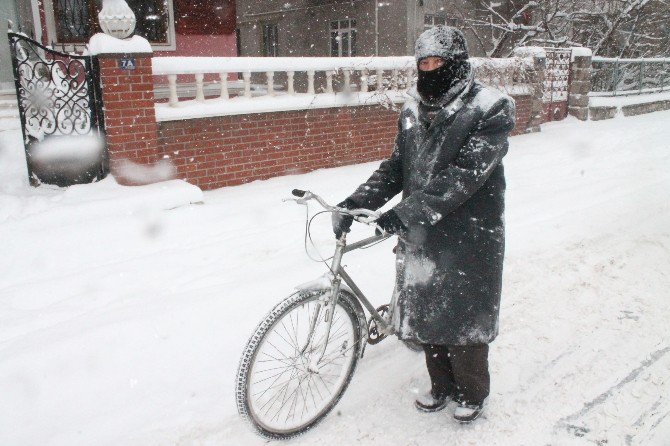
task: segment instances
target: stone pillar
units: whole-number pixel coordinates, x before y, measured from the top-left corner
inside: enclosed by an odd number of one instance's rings
[[[588,119],[589,113],[589,99],[588,95],[591,89],[591,74],[592,54],[590,49],[581,47],[576,47],[572,49],[568,90],[568,111],[569,115],[574,116],[578,119],[584,121]]]
[[[152,54],[150,44],[138,35],[125,41],[102,34],[95,34],[89,43],[89,51],[93,54],[97,54],[100,67],[100,78],[104,111],[106,137],[112,175],[122,184],[142,184],[156,180],[151,178],[141,178],[135,165],[151,165],[161,160],[158,145],[158,129],[155,115],[152,68]]]
[[[531,95],[532,99],[531,110],[531,116],[526,128],[526,133],[539,132],[540,126],[543,122],[543,104],[544,86],[546,63],[546,53],[544,49],[540,47],[520,47],[513,52],[516,57],[527,59],[532,59],[532,65],[525,68],[527,82],[531,85]]]

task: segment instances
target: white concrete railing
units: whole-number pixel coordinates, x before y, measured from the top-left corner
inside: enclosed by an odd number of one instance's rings
[[[153,75],[166,77],[169,93],[167,103],[156,104],[156,119],[161,121],[253,113],[403,102],[407,99],[406,91],[412,86],[416,73],[416,62],[413,56],[398,57],[353,57],[349,58],[307,57],[153,57]],[[504,59],[483,59],[471,58],[476,71],[485,72],[489,82],[514,89],[520,85],[512,86],[512,79],[519,78],[512,73],[527,65],[528,60],[518,58]],[[188,78],[183,84],[195,85],[195,99],[184,100],[178,96],[179,88],[178,80]],[[229,86],[229,75],[242,72],[243,84],[238,96],[232,98]],[[263,85],[252,84],[252,74],[264,74]],[[334,81],[342,85],[341,91],[335,92]],[[282,78],[281,87],[276,81],[278,72]],[[217,79],[206,84],[206,75]],[[296,82],[296,74],[301,75],[301,82]],[[512,93],[509,88],[501,88]]]

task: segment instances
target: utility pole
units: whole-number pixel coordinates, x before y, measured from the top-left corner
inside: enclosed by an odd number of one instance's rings
[[[381,7],[390,5],[390,2],[381,2],[378,0],[374,0],[375,4],[375,56],[379,56],[379,8]]]
[[[375,5],[375,56],[379,56],[379,38],[378,9],[379,5],[378,0],[373,0]]]

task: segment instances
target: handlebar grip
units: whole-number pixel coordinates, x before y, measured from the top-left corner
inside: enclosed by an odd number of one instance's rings
[[[297,197],[304,197],[304,196],[306,193],[306,191],[297,189],[293,189],[291,194]]]

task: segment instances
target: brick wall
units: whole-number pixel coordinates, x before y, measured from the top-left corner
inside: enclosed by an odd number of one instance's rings
[[[336,108],[230,116],[165,122],[159,123],[159,144],[177,168],[180,177],[205,189],[209,189],[294,173],[301,173],[324,167],[332,167],[381,159],[388,155],[397,129],[397,112],[373,106]]]
[[[530,131],[536,131],[535,125],[536,119],[534,119],[533,110],[533,97],[529,95],[524,95],[522,96],[513,96],[516,103],[516,125],[512,135],[517,135],[526,133]]]
[[[283,175],[307,172],[320,168],[340,166],[383,159],[390,154],[397,129],[397,112],[378,106],[362,106],[230,116],[162,122],[158,124],[158,144],[161,149],[160,157],[168,156],[177,168],[178,176],[204,189],[210,189]],[[532,98],[528,96],[515,97],[517,104],[517,124],[515,134],[524,133],[532,119]]]
[[[99,55],[106,133],[111,172],[124,184],[122,176],[117,174],[116,168],[120,160],[130,160],[137,163],[148,164],[155,162],[162,151],[159,150],[156,137],[157,125],[155,116],[151,54],[131,55],[123,55],[135,59],[136,66],[135,70],[123,70],[118,67],[121,55]]]
[[[566,118],[568,114],[568,104],[567,100],[563,101],[546,103],[543,106],[543,122],[549,122],[561,120]]]

